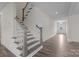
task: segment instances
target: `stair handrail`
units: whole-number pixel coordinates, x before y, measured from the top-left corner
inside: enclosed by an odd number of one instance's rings
[[[23,52],[23,56],[27,56],[28,55],[28,51],[27,40],[27,34],[25,30],[25,36],[24,43]],[[24,22],[25,16],[25,10],[30,2],[27,2],[23,9],[22,10],[22,24]]]
[[[23,12],[22,17],[22,21],[24,21],[24,12],[26,8],[29,3],[28,1],[22,10],[22,14]]]
[[[23,45],[24,43],[23,47],[24,45],[23,50],[23,55],[24,57],[28,55],[28,51],[27,42],[27,34],[25,30],[25,36],[24,41]],[[24,14],[25,16],[24,12],[26,8],[29,3],[28,1],[22,10],[22,23],[24,20]]]
[[[23,51],[22,56],[24,57],[28,55],[28,51],[27,40],[27,34],[25,30],[23,31],[25,31],[24,34],[25,34],[23,42]],[[25,26],[23,22],[24,22],[25,16],[25,10],[30,2],[27,2],[25,6],[24,7],[23,9],[22,7],[22,21],[20,23],[22,28],[23,25],[24,26]],[[15,18],[16,19],[20,19],[17,15]],[[16,40],[16,37],[12,37],[15,38]],[[25,29],[25,28],[24,27],[24,29]]]
[[[43,45],[42,33],[42,29],[44,28],[38,26],[37,24],[36,26],[40,31],[40,44]]]

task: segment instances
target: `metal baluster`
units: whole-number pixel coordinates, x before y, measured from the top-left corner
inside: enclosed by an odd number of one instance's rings
[[[43,45],[42,33],[42,27],[39,27],[37,24],[36,26],[40,31],[40,44]]]
[[[40,27],[40,41],[41,45],[43,45],[42,34],[42,27]]]

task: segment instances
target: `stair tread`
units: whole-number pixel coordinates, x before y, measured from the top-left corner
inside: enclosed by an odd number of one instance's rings
[[[28,14],[30,11],[27,11]]]
[[[33,34],[27,34],[27,36],[33,36]]]
[[[18,50],[23,50],[23,48],[21,47],[17,47]]]
[[[31,49],[29,50],[28,51],[28,55],[27,56],[37,49],[42,45],[39,44],[35,46]],[[20,56],[24,57],[22,53],[21,52]]]
[[[24,15],[27,16],[28,16],[28,14]]]
[[[30,33],[30,31],[27,31],[27,33]]]
[[[35,39],[30,39],[32,40],[28,40],[27,43],[30,43],[37,40]]]
[[[31,38],[27,38],[27,41],[35,39],[35,37],[29,37]]]
[[[19,55],[23,57],[23,54],[22,53]]]
[[[16,41],[13,43],[19,44],[21,42],[16,42]]]
[[[29,8],[30,11],[32,8]]]
[[[29,50],[28,51],[29,55],[31,53],[41,46],[40,44],[39,44],[35,46]]]
[[[35,40],[37,41],[34,41],[28,44],[28,47],[38,42],[39,42],[39,40]]]

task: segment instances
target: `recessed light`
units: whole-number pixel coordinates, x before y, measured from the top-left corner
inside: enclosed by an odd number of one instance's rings
[[[58,14],[57,10],[56,13],[57,14]]]

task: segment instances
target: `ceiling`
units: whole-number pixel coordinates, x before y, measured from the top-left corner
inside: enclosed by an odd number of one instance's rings
[[[58,19],[62,17],[68,16],[70,13],[70,15],[79,14],[79,3],[75,2],[32,2],[32,4],[36,7],[37,7],[49,16],[53,19],[57,19],[56,18]],[[27,2],[20,2],[15,4],[17,5],[16,8],[18,10],[22,9],[22,7],[24,7],[26,3]],[[0,12],[5,6],[5,5],[9,3],[10,2],[0,2]]]
[[[53,19],[60,19],[58,18],[68,16],[71,5],[71,2],[36,2],[32,3],[35,4],[33,5],[39,8],[44,12],[48,14],[48,16],[49,16]]]
[[[70,17],[72,15],[79,15],[79,2],[72,2],[69,13]]]
[[[8,2],[0,2],[0,11],[3,9]]]

